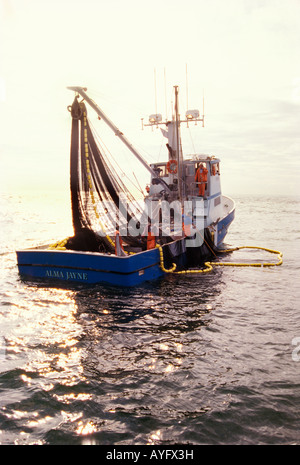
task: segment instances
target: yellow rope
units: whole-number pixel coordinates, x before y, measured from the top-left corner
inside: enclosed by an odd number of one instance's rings
[[[247,246],[237,247],[232,249],[222,250],[223,253],[234,252],[232,251],[243,249],[257,249],[266,251],[270,253],[276,254],[278,257],[278,262],[274,263],[270,262],[258,263],[243,263],[221,262],[205,262],[204,264],[206,268],[199,270],[189,270],[175,271],[176,267],[176,263],[173,263],[171,268],[167,270],[164,266],[163,251],[162,246],[159,245],[155,246],[159,249],[160,257],[160,266],[162,270],[167,273],[183,274],[194,273],[207,273],[213,270],[213,266],[225,266],[244,267],[242,266],[251,267],[264,267],[279,266],[283,263],[282,254],[280,251],[275,250],[262,247],[257,247]]]
[[[48,249],[53,250],[66,250],[66,248],[65,246],[69,238],[69,237],[63,240],[58,241],[55,243],[49,246]]]
[[[283,256],[282,252],[275,250],[263,247],[257,246],[242,246],[234,248],[220,251],[218,251],[223,253],[232,252],[236,250],[247,249],[254,249],[266,251],[273,254],[276,254],[279,260],[275,263],[271,262],[257,263],[236,263],[218,262],[214,265],[219,266],[217,265],[222,266],[222,265],[227,266],[242,266],[263,267],[280,266],[283,262],[282,256]]]

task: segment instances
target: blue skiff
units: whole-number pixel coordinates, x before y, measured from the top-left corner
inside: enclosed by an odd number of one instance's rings
[[[112,285],[129,287],[138,285],[146,281],[154,280],[161,277],[165,274],[161,268],[160,263],[160,254],[158,248],[152,249],[121,257],[112,254],[92,252],[84,252],[69,250],[51,250],[47,246],[42,247],[16,251],[19,271],[22,278],[33,280],[75,282],[85,284],[107,283]],[[181,239],[163,246],[164,259],[166,266],[170,266],[174,262],[180,267],[184,266],[186,258],[185,251],[185,239]]]

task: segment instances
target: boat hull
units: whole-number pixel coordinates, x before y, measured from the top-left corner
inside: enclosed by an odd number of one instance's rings
[[[91,252],[82,252],[67,250],[52,250],[45,248],[37,248],[35,249],[20,250],[16,252],[19,272],[23,278],[32,279],[71,282],[86,284],[106,283],[114,285],[128,287],[138,285],[146,281],[154,280],[161,277],[165,274],[162,270],[160,264],[160,254],[157,248],[122,257],[114,255]],[[170,266],[174,261],[180,269],[185,265],[185,240],[182,239],[163,245],[164,259],[166,266]]]
[[[92,284],[103,283],[119,286],[131,287],[163,277],[166,273],[161,269],[160,254],[157,248],[121,257],[111,254],[106,254],[94,252],[84,252],[68,250],[57,250],[49,249],[45,247],[16,251],[19,273],[22,278],[33,280],[43,280],[55,282],[59,281],[67,283]],[[164,268],[169,269],[175,262],[178,270],[200,265],[211,256],[216,249],[208,227],[204,232],[204,240],[200,247],[188,247],[188,239],[179,239],[163,246]],[[219,222],[218,229],[217,246],[221,244],[234,217],[234,210]]]
[[[33,249],[29,250],[17,251],[18,266],[20,275],[25,278],[70,282],[74,282],[84,284],[106,283],[119,286],[134,286],[140,284],[145,281],[157,279],[163,275],[159,265],[159,251],[155,249],[130,256],[124,257],[119,257],[112,255],[108,255],[91,252],[79,252],[56,250],[47,250]]]
[[[219,221],[217,227],[217,231],[216,246],[219,247],[221,246],[227,234],[229,227],[233,221],[235,217],[235,208],[233,207],[231,211]]]

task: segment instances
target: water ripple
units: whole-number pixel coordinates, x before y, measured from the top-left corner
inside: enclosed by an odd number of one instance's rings
[[[300,203],[285,203],[280,212],[282,221],[269,228],[279,207],[269,199],[237,199],[237,217],[228,238],[231,243],[242,245],[241,240],[284,250],[284,266],[270,270],[242,269],[219,269],[206,276],[168,276],[163,280],[133,289],[118,289],[108,286],[53,288],[49,285],[21,281],[17,274],[14,250],[21,245],[35,245],[35,241],[49,240],[57,227],[50,214],[42,217],[37,208],[33,214],[25,200],[11,197],[5,209],[7,216],[13,211],[14,218],[3,223],[2,231],[8,238],[1,252],[0,331],[0,444],[282,444],[299,443],[299,407],[300,389],[296,354],[293,360],[294,340],[300,336],[300,320],[296,302],[300,296],[296,276],[299,270],[297,249],[293,238],[286,239],[286,228],[293,225],[291,214]]]

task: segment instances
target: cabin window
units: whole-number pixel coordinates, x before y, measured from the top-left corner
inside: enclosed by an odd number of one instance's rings
[[[212,163],[211,166],[211,176],[219,175],[220,174],[220,170],[219,163]]]
[[[155,165],[153,168],[153,169],[157,175],[157,177],[163,177],[167,176],[166,167],[166,165]]]
[[[190,164],[186,165],[186,175],[189,176],[194,176],[195,174],[195,165],[193,164]]]

